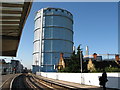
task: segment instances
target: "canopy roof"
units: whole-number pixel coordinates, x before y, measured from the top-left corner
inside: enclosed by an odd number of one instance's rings
[[[16,56],[17,51],[21,35],[22,31],[23,28],[26,20],[30,11],[32,4],[32,2],[5,2],[7,3],[3,2],[1,3],[0,4],[0,55],[3,56]]]

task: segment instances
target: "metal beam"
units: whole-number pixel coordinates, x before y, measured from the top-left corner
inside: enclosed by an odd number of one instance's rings
[[[0,19],[4,20],[8,19],[6,20],[20,20],[21,17],[19,16],[0,16]]]
[[[22,14],[22,11],[12,10],[2,10],[2,14]]]
[[[3,21],[1,22],[0,23],[1,24],[19,24],[19,21]]]
[[[19,31],[19,29],[5,29],[1,31],[2,33],[14,31],[13,32]]]
[[[5,26],[2,26],[2,30],[6,30],[13,29],[19,29],[19,26],[14,26],[10,25],[12,26],[7,25],[3,25]]]
[[[1,52],[0,50],[0,52],[2,55],[3,56],[16,56],[16,50],[11,50],[13,51],[3,51]]]
[[[17,36],[13,36],[3,35],[1,36],[0,37],[1,38],[2,38],[3,41],[5,39],[10,40],[17,40],[21,39]]]
[[[12,3],[2,3],[0,6],[5,7],[18,7],[16,8],[21,7],[23,7],[23,4],[18,4],[14,3],[16,4]]]

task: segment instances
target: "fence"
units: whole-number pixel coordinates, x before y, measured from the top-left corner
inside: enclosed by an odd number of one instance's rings
[[[42,76],[55,79],[67,81],[72,82],[78,83],[82,84],[89,85],[99,86],[99,77],[102,76],[102,73],[57,73],[53,72],[55,73],[51,72],[46,72],[48,73],[44,72],[40,72],[42,73],[38,72],[35,74],[40,75],[41,73],[41,77]],[[107,73],[107,77],[108,81],[106,84],[106,87],[109,88],[116,88],[120,89],[120,73]]]

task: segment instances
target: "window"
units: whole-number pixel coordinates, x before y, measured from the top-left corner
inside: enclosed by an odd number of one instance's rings
[[[48,9],[48,11],[51,11],[51,9]]]
[[[58,9],[55,9],[55,11],[58,11]]]
[[[64,10],[61,11],[64,12]]]

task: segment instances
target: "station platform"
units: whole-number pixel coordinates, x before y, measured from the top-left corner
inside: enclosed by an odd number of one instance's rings
[[[63,84],[75,87],[80,89],[81,90],[103,90],[103,88],[98,86],[86,85],[81,84],[72,82],[65,81],[56,79],[49,78],[38,75],[36,75],[37,77],[48,80],[54,82]],[[106,90],[118,90],[116,89],[106,88]]]
[[[0,83],[1,81],[0,86],[11,77],[14,77],[16,75],[14,74],[8,74],[4,75],[0,75]]]

